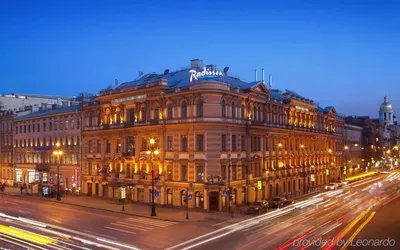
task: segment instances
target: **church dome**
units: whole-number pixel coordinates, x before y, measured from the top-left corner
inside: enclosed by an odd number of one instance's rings
[[[392,106],[388,101],[388,97],[386,96],[384,97],[384,101],[381,105],[380,108],[380,112],[392,112]]]

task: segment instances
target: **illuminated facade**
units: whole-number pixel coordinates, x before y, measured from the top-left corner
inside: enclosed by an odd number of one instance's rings
[[[28,183],[53,184],[57,184],[57,159],[52,153],[54,145],[58,142],[60,142],[63,153],[60,166],[60,182],[62,190],[78,191],[80,186],[79,184],[80,162],[81,123],[79,113],[80,106],[69,106],[71,107],[57,108],[44,110],[14,118],[14,147],[15,169],[15,182],[18,184]]]
[[[364,149],[362,142],[362,137],[363,129],[362,127],[346,124],[345,124],[344,128],[345,130],[344,141],[343,162],[341,171],[342,171],[344,177],[350,177],[363,171],[365,159],[362,158],[362,152]]]
[[[14,114],[14,112],[10,110],[11,111],[0,111],[0,183],[6,183],[9,185],[13,185],[13,146],[12,148],[13,142],[13,129],[12,125]]]
[[[189,200],[189,207],[207,210],[220,210],[227,205],[231,193],[231,205],[267,198],[289,192],[293,194],[303,192],[313,186],[323,185],[331,179],[337,179],[340,174],[340,164],[343,148],[344,121],[336,115],[334,107],[321,108],[311,100],[290,91],[282,92],[267,87],[262,81],[246,82],[228,75],[228,67],[222,72],[217,70],[215,65],[204,66],[201,60],[192,60],[190,68],[172,72],[166,71],[162,74],[147,74],[134,81],[120,84],[114,88],[101,91],[97,99],[85,104],[83,110],[83,193],[95,196],[119,198],[121,186],[127,187],[127,198],[132,201],[149,203],[151,199],[151,171],[153,167],[157,179],[155,193],[157,204],[173,206],[185,206],[186,187],[194,199]],[[146,153],[150,138],[155,138],[160,153],[156,159],[151,159]]]

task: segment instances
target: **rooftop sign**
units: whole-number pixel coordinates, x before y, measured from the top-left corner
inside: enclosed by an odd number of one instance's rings
[[[146,95],[140,95],[136,96],[133,96],[117,99],[111,101],[111,103],[119,103],[128,101],[132,101],[137,100],[144,99],[148,96]]]
[[[191,81],[207,78],[213,78],[217,77],[224,76],[223,72],[216,70],[211,70],[204,67],[203,71],[198,71],[193,69],[189,71],[190,73],[190,82],[193,82]]]

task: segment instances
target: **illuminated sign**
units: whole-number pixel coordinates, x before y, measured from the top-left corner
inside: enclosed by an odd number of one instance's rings
[[[190,75],[190,82],[194,81],[192,80],[197,80],[207,78],[213,78],[217,77],[224,76],[223,72],[216,70],[211,70],[204,67],[203,71],[197,71],[193,69],[188,72],[192,73]]]
[[[303,111],[309,111],[309,109],[299,106],[295,106],[295,109]]]
[[[128,97],[112,100],[111,103],[119,103],[128,101],[132,101],[137,100],[144,99],[148,96],[146,95],[137,95],[139,96],[134,96]]]
[[[261,190],[262,188],[262,181],[258,181],[257,183],[258,185],[258,189]]]
[[[78,169],[74,169],[74,181],[77,181],[78,179]]]

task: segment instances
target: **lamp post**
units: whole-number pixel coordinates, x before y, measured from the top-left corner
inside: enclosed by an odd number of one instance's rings
[[[150,144],[149,149],[146,153],[149,155],[151,155],[151,163],[152,171],[151,169],[152,179],[152,193],[151,208],[151,212],[150,216],[156,216],[155,205],[154,198],[155,200],[155,194],[154,187],[155,183],[154,174],[154,166],[153,161],[154,155],[158,155],[160,150],[156,149],[155,141],[152,137],[152,139],[150,139]]]
[[[63,153],[63,152],[60,148],[60,144],[58,141],[56,144],[56,148],[53,152],[53,155],[57,156],[58,160],[57,165],[57,195],[56,200],[60,201],[61,200],[60,191],[60,175],[59,171],[60,165],[60,158]]]

